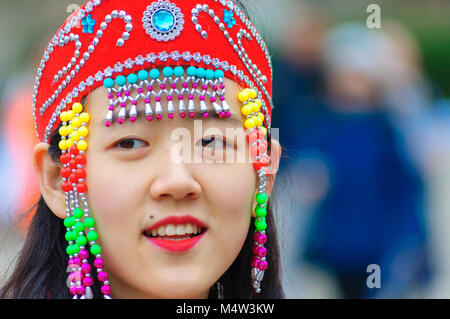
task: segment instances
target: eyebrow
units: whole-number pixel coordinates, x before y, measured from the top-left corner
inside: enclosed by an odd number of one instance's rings
[[[202,118],[202,113],[198,112],[196,112],[194,117],[192,118],[187,118],[185,119],[197,120],[216,121],[220,121],[220,123],[229,123],[234,125],[238,127],[243,127],[243,122],[239,119],[237,115],[233,113],[231,113],[231,117],[227,118],[220,118],[218,114],[216,113],[215,112],[213,116],[210,115],[207,119]],[[96,127],[106,128],[104,120],[102,120],[98,122],[95,126]],[[142,121],[146,118],[142,116],[139,116],[136,121]],[[118,125],[117,121],[112,122],[112,126],[116,126]],[[169,120],[167,117],[165,120]]]

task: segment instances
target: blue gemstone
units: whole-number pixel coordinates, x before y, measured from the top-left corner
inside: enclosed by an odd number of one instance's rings
[[[153,14],[152,20],[153,24],[158,31],[165,32],[169,31],[174,27],[175,23],[175,17],[172,12],[166,9],[161,9],[157,11]]]

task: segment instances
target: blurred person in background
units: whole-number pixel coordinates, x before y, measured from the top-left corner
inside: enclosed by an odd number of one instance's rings
[[[368,29],[365,25],[348,23],[335,27],[328,32],[322,43],[322,62],[325,73],[326,93],[323,100],[328,110],[309,120],[306,127],[298,136],[299,150],[304,154],[314,154],[327,170],[328,188],[314,210],[306,239],[303,244],[306,248],[298,257],[326,270],[336,278],[343,297],[350,298],[370,298],[374,297],[397,298],[405,297],[412,286],[423,283],[430,273],[427,243],[427,229],[423,206],[423,182],[419,173],[404,154],[405,150],[398,147],[395,131],[389,119],[386,106],[383,100],[382,81],[389,72],[385,63],[393,54],[393,47],[388,38],[378,31]],[[381,288],[372,290],[366,285],[367,267],[372,264],[379,265],[381,270]]]

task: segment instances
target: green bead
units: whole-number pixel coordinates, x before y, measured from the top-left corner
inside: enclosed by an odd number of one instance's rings
[[[183,67],[179,66],[175,68],[174,71],[174,75],[177,77],[182,77],[184,75],[184,71]]]
[[[72,240],[73,240],[72,237],[72,233],[73,232],[69,231],[67,233],[66,231],[65,238],[67,242],[68,240],[68,242]]]
[[[188,76],[194,77],[197,76],[197,68],[192,66],[188,68],[187,71]]]
[[[74,241],[76,240],[78,236],[78,231],[77,233],[74,229],[72,232],[71,230],[71,240]]]
[[[216,79],[220,79],[225,77],[223,76],[225,76],[223,71],[221,70],[216,70],[214,75]]]
[[[174,71],[173,70],[171,67],[165,67],[163,70],[163,75],[166,77],[170,77],[172,76]]]
[[[73,255],[74,254],[73,250],[72,245],[68,245],[66,249],[66,253],[69,255]]]
[[[160,71],[157,69],[152,69],[150,72],[150,77],[153,79],[158,79],[160,76]]]
[[[83,232],[85,227],[84,228],[84,224],[81,222],[77,222],[75,225],[74,230],[79,233],[79,232]]]
[[[197,77],[200,78],[204,78],[206,74],[206,70],[202,68],[198,68],[197,71]]]
[[[81,219],[83,217],[84,213],[82,209],[78,207],[73,210],[73,217],[76,219]]]
[[[98,236],[98,234],[94,231],[89,231],[87,235],[87,238],[90,242],[95,241],[97,240]]]
[[[206,79],[211,80],[213,79],[215,74],[213,70],[209,69],[207,71],[206,69],[205,75]]]
[[[64,220],[64,224],[66,228],[70,228],[74,226],[75,224],[75,219],[72,217],[68,217]]]
[[[130,74],[127,79],[128,83],[131,84],[135,84],[138,82],[138,78],[137,75],[133,74]]]
[[[143,81],[147,79],[149,75],[147,71],[146,70],[142,70],[138,72],[138,76],[139,80]]]
[[[95,221],[92,217],[88,217],[86,218],[85,219],[84,224],[86,228],[90,228],[94,226],[95,225]]]
[[[267,202],[267,198],[268,198],[266,193],[258,193],[256,196],[256,200],[258,204],[265,204]]]
[[[114,85],[114,80],[110,78],[108,78],[104,80],[103,85],[107,88],[112,88]]]
[[[76,243],[72,245],[73,248],[73,252],[76,254],[80,252],[80,246]]]
[[[80,236],[76,239],[76,243],[80,246],[85,246],[87,244],[87,240],[85,236]]]
[[[257,206],[255,210],[256,216],[259,218],[265,217],[267,214],[267,209],[262,207]]]
[[[256,220],[255,223],[255,228],[259,231],[263,231],[267,229],[267,224],[265,220],[266,219],[261,219],[263,220]]]
[[[116,82],[118,86],[122,86],[126,84],[126,80],[125,76],[121,75],[116,78]]]
[[[101,247],[97,244],[95,244],[91,246],[90,250],[91,254],[95,256],[101,253]]]

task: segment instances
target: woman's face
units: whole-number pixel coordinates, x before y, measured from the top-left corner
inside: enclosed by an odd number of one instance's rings
[[[166,113],[162,121],[149,122],[141,115],[134,124],[127,121],[122,125],[115,123],[108,128],[103,125],[108,106],[107,92],[103,87],[96,89],[89,97],[87,110],[90,115],[86,172],[87,170],[88,200],[91,216],[95,217],[99,240],[113,291],[112,296],[122,298],[206,298],[211,287],[230,266],[238,255],[244,243],[249,229],[258,180],[255,170],[247,158],[248,150],[238,96],[239,88],[235,82],[225,79],[227,88],[226,99],[237,121],[211,116],[206,120],[186,118],[168,119]],[[151,228],[166,217],[193,217],[203,224],[206,229],[194,246],[189,247],[193,240],[184,245],[176,242],[172,234],[177,233],[181,234],[195,230],[194,221],[189,219],[183,220],[166,222],[152,234]],[[229,164],[223,154],[227,151],[235,151],[235,158]],[[226,128],[235,129],[236,138],[227,139]],[[184,134],[184,154],[181,146],[182,139],[176,132]],[[177,161],[177,156],[186,156],[184,161]],[[156,239],[162,234],[172,239]],[[226,144],[220,140],[219,135],[226,139]],[[212,128],[217,128],[213,133],[206,131]],[[246,159],[243,163],[237,159],[242,157]],[[138,105],[139,110],[144,109],[144,105]]]

